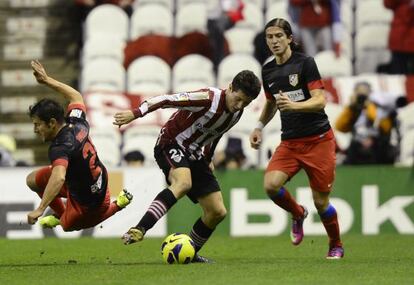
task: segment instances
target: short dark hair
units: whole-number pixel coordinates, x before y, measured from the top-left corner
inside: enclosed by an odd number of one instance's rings
[[[233,78],[232,84],[232,88],[235,92],[240,90],[247,96],[253,99],[257,97],[260,92],[261,88],[261,83],[259,79],[252,71],[248,70],[244,70],[240,72]]]
[[[288,37],[292,36],[293,38],[293,34],[292,29],[290,23],[286,20],[282,18],[274,18],[268,22],[265,26],[264,31],[266,36],[266,32],[267,28],[272,27],[278,27],[282,29],[286,35]],[[300,45],[296,42],[292,40],[290,44],[289,43],[291,50],[295,50],[297,51],[301,49]]]
[[[35,116],[36,116],[41,120],[47,123],[49,123],[52,118],[54,118],[58,123],[63,124],[65,120],[63,107],[57,102],[51,99],[41,99],[41,100],[34,104],[29,107],[29,115],[31,118]]]

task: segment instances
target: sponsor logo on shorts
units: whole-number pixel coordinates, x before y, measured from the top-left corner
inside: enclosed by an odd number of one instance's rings
[[[184,156],[183,152],[179,149],[171,149],[169,150],[170,158],[177,163],[178,163],[182,160],[182,156],[183,158]]]

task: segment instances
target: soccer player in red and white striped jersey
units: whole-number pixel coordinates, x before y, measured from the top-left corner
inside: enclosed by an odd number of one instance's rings
[[[237,123],[241,116],[245,107],[260,93],[261,83],[253,72],[245,70],[237,74],[227,89],[209,88],[196,91],[154,97],[142,103],[137,109],[118,113],[114,117],[114,124],[120,126],[160,108],[177,108],[178,110],[162,128],[154,150],[155,158],[159,166],[163,171],[167,179],[169,186],[158,194],[138,224],[130,229],[123,237],[126,245],[142,240],[146,232],[182,197],[186,195],[195,203],[199,203],[203,211],[203,215],[195,223],[190,234],[195,244],[196,252],[200,250],[218,225],[225,217],[226,211],[218,182],[212,172],[211,159],[215,148],[221,136]],[[192,262],[208,262],[209,260],[197,254]]]

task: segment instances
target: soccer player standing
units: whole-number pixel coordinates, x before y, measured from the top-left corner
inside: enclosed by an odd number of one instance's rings
[[[244,70],[236,75],[227,89],[209,88],[197,91],[168,95],[163,95],[151,98],[142,103],[137,109],[118,113],[114,115],[114,124],[120,126],[160,108],[179,108],[162,128],[154,149],[154,156],[159,166],[163,171],[169,185],[157,195],[137,225],[129,229],[123,238],[126,245],[142,240],[146,232],[152,228],[159,219],[181,198],[186,194],[195,203],[199,203],[203,211],[202,215],[195,223],[190,234],[198,252],[207,241],[217,226],[225,217],[226,211],[219,185],[212,171],[213,167],[211,161],[214,150],[221,136],[239,121],[244,109],[260,92],[261,84],[258,78],[250,71]],[[211,262],[206,258],[196,254],[192,262]]]
[[[115,202],[111,202],[108,186],[108,176],[106,168],[99,159],[95,148],[89,136],[89,125],[86,119],[86,109],[81,94],[69,86],[49,77],[41,64],[37,61],[32,61],[31,64],[36,80],[63,95],[69,102],[66,119],[63,108],[56,101],[44,98],[29,108],[29,113],[34,125],[34,132],[39,135],[44,142],[50,142],[48,154],[52,165],[32,172],[27,176],[27,186],[41,197],[40,205],[34,210],[27,214],[28,224],[34,224],[41,217],[48,206],[54,211],[54,215],[43,217],[38,222],[45,227],[54,227],[60,224],[64,231],[79,230],[95,226],[128,205],[133,196],[125,190],[121,191]],[[67,198],[65,206],[61,197]]]
[[[339,259],[344,256],[336,210],[329,201],[329,195],[331,191],[335,174],[335,140],[327,116],[324,111],[325,104],[324,87],[314,59],[296,51],[290,24],[285,19],[275,18],[266,24],[265,29],[266,42],[274,57],[262,67],[262,80],[267,99],[257,126],[253,131],[250,137],[251,147],[258,149],[262,140],[262,129],[274,116],[279,108],[282,125],[282,141],[275,151],[267,167],[264,179],[264,186],[267,194],[274,203],[292,214],[292,222],[291,237],[293,245],[299,245],[303,238],[303,223],[308,213],[305,207],[299,205],[289,193],[284,185],[290,179],[301,169],[304,169],[308,177],[315,206],[320,216],[329,238],[329,249],[327,259]]]

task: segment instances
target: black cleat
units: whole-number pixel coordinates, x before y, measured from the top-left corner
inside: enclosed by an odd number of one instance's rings
[[[194,257],[191,262],[192,263],[215,263],[215,261],[211,259],[209,259],[200,255],[196,253]]]

